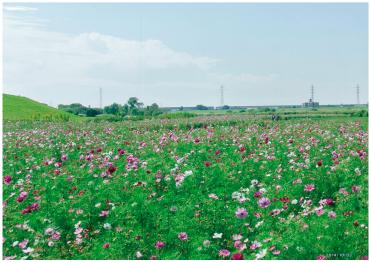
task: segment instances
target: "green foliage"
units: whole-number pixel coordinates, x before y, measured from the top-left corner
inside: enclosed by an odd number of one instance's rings
[[[172,112],[170,113],[164,113],[159,116],[159,118],[164,119],[176,119],[187,118],[191,118],[197,116],[197,114],[189,112]]]
[[[106,121],[111,122],[116,122],[123,121],[123,117],[117,115],[105,114],[100,114],[102,115],[97,115],[95,118],[91,119],[96,122]]]

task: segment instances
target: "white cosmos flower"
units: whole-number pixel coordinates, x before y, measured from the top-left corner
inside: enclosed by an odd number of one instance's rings
[[[257,254],[256,255],[256,259],[260,259],[265,257],[267,253],[267,249],[263,249]]]
[[[28,247],[22,251],[25,253],[31,253],[35,250],[33,248],[29,247]]]
[[[107,223],[106,223],[103,225],[104,229],[110,230],[112,228],[111,224]]]

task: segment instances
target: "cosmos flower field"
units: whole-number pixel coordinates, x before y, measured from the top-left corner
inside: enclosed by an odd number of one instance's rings
[[[3,258],[8,259],[283,259],[366,259],[368,255],[368,143],[367,118],[343,117],[317,120],[303,119],[274,122],[262,119],[230,119],[226,116],[223,120],[204,117],[191,120],[180,119],[113,123],[97,122],[75,123],[19,122],[5,122],[3,136]]]

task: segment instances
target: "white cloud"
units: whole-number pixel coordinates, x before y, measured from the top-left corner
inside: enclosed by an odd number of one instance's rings
[[[10,5],[12,6],[5,5],[4,8],[5,11],[16,12],[34,12],[39,10],[36,8],[24,6],[16,6]]]
[[[46,103],[53,101],[53,104],[78,102],[98,106],[97,94],[100,87],[104,89],[104,103],[125,102],[129,96],[137,96],[147,104],[156,102],[162,105],[193,105],[197,102],[214,105],[218,103],[218,93],[214,94],[221,83],[227,83],[231,86],[241,86],[246,83],[256,83],[270,81],[277,76],[272,75],[234,74],[219,74],[213,73],[214,67],[221,63],[218,59],[204,56],[196,56],[183,51],[175,50],[159,40],[151,39],[141,41],[131,40],[95,32],[73,35],[47,30],[44,20],[6,15],[4,22],[4,90],[11,93],[24,95]]]

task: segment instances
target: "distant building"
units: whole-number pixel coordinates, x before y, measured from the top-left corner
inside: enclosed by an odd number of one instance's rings
[[[308,108],[318,108],[319,106],[319,102],[316,102],[311,99],[310,98],[308,102],[304,102],[302,105],[303,107]]]

